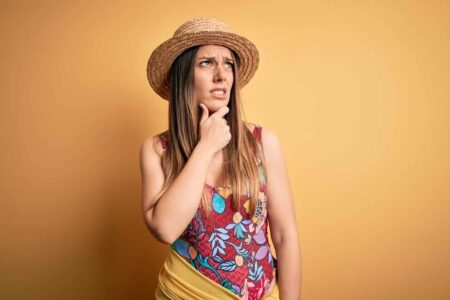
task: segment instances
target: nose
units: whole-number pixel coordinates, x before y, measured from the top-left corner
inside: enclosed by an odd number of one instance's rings
[[[222,81],[226,79],[225,71],[223,66],[219,65],[216,68],[214,75],[214,81]]]

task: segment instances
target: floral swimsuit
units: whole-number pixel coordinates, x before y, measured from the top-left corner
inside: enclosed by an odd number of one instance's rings
[[[249,199],[244,197],[239,211],[234,211],[231,206],[233,197],[229,188],[223,187],[214,187],[204,183],[211,196],[212,211],[208,219],[206,213],[199,208],[194,217],[183,233],[171,246],[180,255],[194,268],[211,280],[234,293],[243,299],[261,299],[271,292],[277,277],[277,260],[272,255],[268,240],[267,223],[267,186],[265,173],[260,163],[260,189],[255,217],[251,218],[249,211]],[[253,134],[259,144],[261,142],[261,126],[255,125]],[[167,138],[163,136],[162,141],[163,148],[167,150]]]

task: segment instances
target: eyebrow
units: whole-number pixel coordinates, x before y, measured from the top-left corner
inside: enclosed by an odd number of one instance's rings
[[[201,57],[198,59],[203,59],[207,58],[205,59],[210,59],[216,61],[215,57],[212,56],[208,57],[204,56],[205,57]],[[233,61],[233,59],[228,57],[225,57],[225,60],[229,61]]]

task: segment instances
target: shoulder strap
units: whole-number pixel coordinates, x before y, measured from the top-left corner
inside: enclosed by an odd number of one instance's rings
[[[253,135],[254,136],[260,151],[263,153],[263,149],[261,133],[262,131],[262,126],[258,125],[259,124],[254,124]],[[262,165],[261,159],[258,156],[257,160],[257,164],[259,165]]]
[[[160,138],[161,144],[164,150],[166,150],[168,146],[168,140],[166,136],[166,133],[164,133],[160,135]]]
[[[260,125],[256,124],[254,124],[255,126],[253,130],[253,134],[256,139],[258,143],[261,143],[261,135],[262,127]]]

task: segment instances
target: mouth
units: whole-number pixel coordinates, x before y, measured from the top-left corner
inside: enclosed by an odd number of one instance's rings
[[[222,99],[226,98],[227,93],[226,88],[215,88],[211,90],[210,89],[210,93],[214,96],[213,97],[217,98]]]

